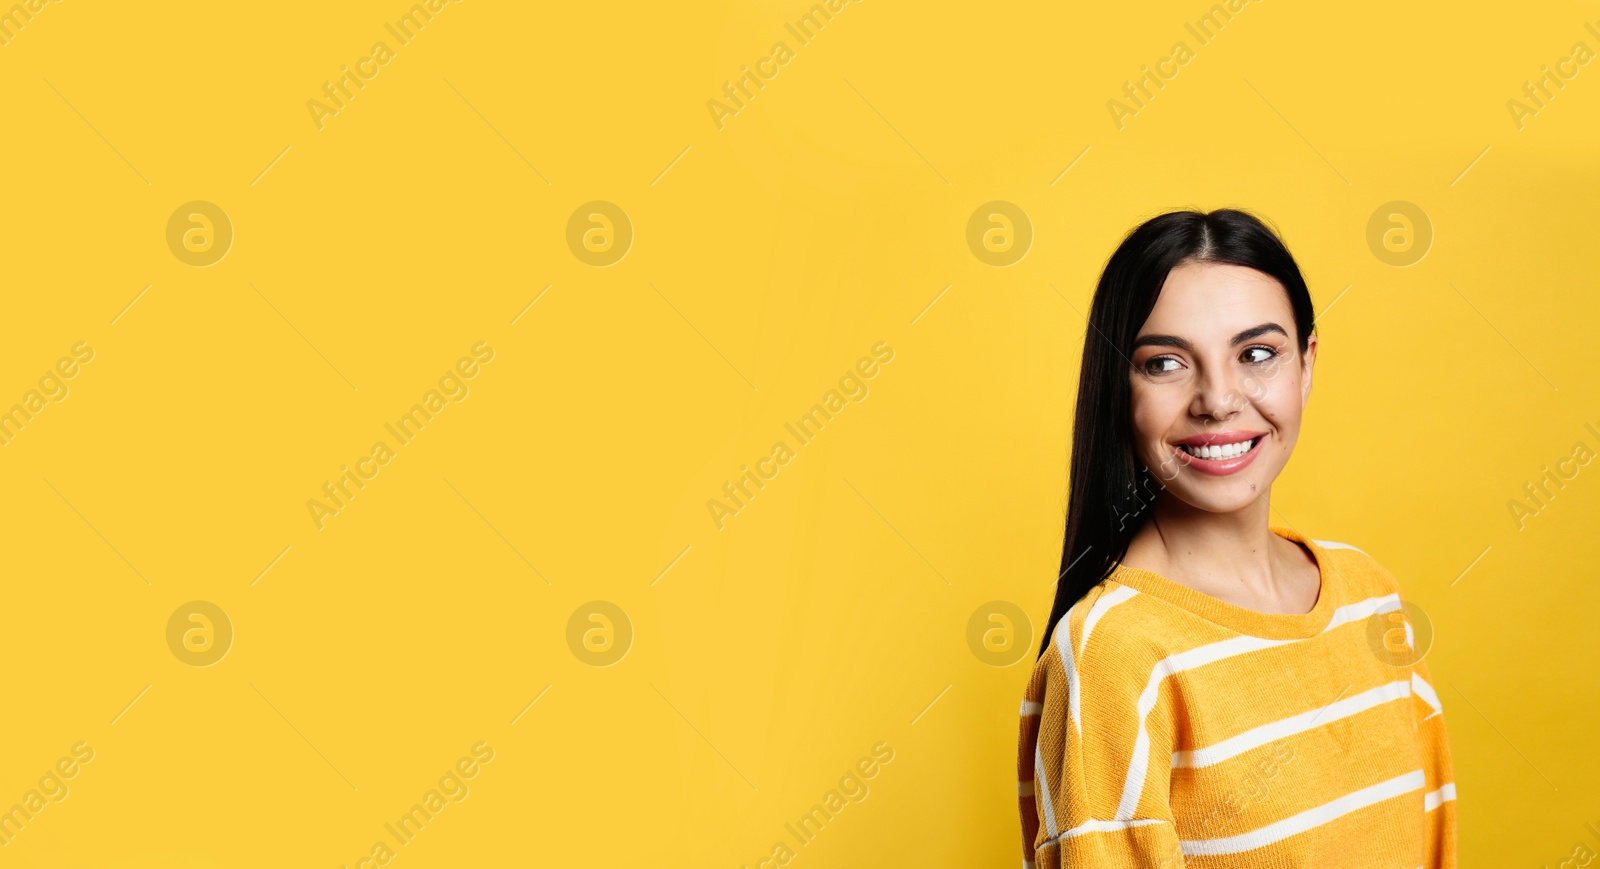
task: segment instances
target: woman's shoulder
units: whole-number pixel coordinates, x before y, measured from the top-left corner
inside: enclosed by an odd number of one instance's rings
[[[1400,584],[1394,575],[1366,550],[1348,542],[1318,539],[1310,539],[1320,550],[1319,554],[1326,558],[1330,575],[1339,582],[1346,597],[1356,599],[1400,593]]]
[[[1184,621],[1159,600],[1115,579],[1114,575],[1097,584],[1064,615],[1053,628],[1043,654],[1034,669],[1061,669],[1080,676],[1098,671],[1125,674],[1148,670],[1183,642],[1179,636],[1186,628]]]

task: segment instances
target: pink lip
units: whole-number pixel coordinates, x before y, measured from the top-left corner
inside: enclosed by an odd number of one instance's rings
[[[1223,476],[1237,473],[1249,465],[1260,451],[1265,434],[1230,432],[1213,435],[1205,435],[1183,441],[1179,443],[1198,445],[1212,445],[1234,443],[1257,437],[1256,442],[1249,451],[1240,456],[1226,460],[1200,458],[1189,454],[1179,446],[1174,445],[1173,449],[1181,461],[1194,470],[1210,475]],[[1244,434],[1239,438],[1234,435]],[[1212,439],[1208,442],[1201,439]]]

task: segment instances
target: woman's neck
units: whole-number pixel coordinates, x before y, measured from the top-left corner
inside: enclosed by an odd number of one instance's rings
[[[1246,608],[1269,613],[1307,613],[1314,607],[1321,584],[1315,559],[1299,545],[1270,531],[1270,490],[1244,509],[1229,513],[1215,513],[1197,509],[1163,492],[1154,500],[1150,515],[1136,532],[1122,563],[1129,567],[1148,570],[1197,591]]]

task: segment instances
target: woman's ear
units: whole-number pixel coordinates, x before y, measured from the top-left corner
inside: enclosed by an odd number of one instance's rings
[[[1302,410],[1308,401],[1312,385],[1314,365],[1318,346],[1318,336],[1314,333],[1308,337],[1306,350],[1302,355]]]

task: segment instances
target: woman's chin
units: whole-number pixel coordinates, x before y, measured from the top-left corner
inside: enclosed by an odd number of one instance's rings
[[[1168,493],[1192,508],[1214,514],[1226,514],[1240,512],[1255,505],[1270,492],[1269,486],[1247,478],[1216,478],[1212,477],[1193,483],[1189,481],[1172,481],[1167,484]]]

